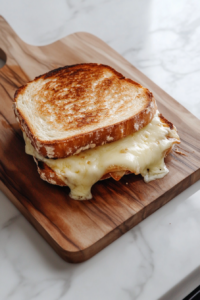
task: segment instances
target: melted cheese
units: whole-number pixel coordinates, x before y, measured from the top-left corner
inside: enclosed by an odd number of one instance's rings
[[[24,134],[24,138],[26,142],[26,153],[34,156],[38,159],[46,163],[51,169],[55,171],[60,178],[71,188],[70,197],[77,200],[92,199],[91,188],[104,174],[114,171],[117,167],[120,170],[128,170],[136,174],[140,174],[144,177],[144,181],[147,182],[163,177],[169,172],[164,162],[165,153],[173,144],[179,142],[179,137],[175,128],[171,129],[165,126],[164,125],[159,116],[158,110],[152,121],[145,127],[139,131],[128,136],[123,139],[91,149],[69,157],[61,159],[47,159],[39,155],[31,144],[29,139]]]

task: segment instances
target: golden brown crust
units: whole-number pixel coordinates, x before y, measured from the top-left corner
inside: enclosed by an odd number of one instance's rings
[[[41,97],[45,96],[43,91],[47,91],[51,97],[47,104],[49,104],[54,112],[58,107],[62,106],[62,98],[68,96],[73,102],[73,113],[72,118],[73,122],[65,121],[66,118],[60,116],[60,112],[53,114],[56,119],[56,124],[60,124],[64,130],[69,125],[72,129],[93,124],[97,122],[101,125],[101,119],[109,118],[108,112],[105,108],[105,94],[108,87],[116,87],[116,93],[125,86],[120,84],[121,81],[128,84],[131,84],[141,89],[145,97],[145,103],[142,110],[135,115],[125,120],[109,126],[99,126],[99,128],[82,134],[78,134],[65,139],[49,141],[41,141],[34,133],[30,127],[25,117],[16,107],[16,102],[19,95],[24,93],[27,85],[23,86],[16,91],[14,98],[14,108],[15,114],[22,128],[39,154],[45,157],[52,158],[63,158],[82,151],[82,150],[118,140],[135,132],[147,125],[152,120],[157,108],[156,103],[152,93],[148,89],[144,88],[138,83],[126,78],[109,66],[94,64],[83,64],[68,66],[54,70],[35,78],[34,82],[41,79],[57,79],[62,88],[65,87],[69,94],[60,95],[59,90],[52,86],[47,82],[41,92]],[[101,80],[97,88],[98,98],[104,100],[94,104],[96,109],[86,113],[79,118],[74,117],[75,113],[79,114],[82,106],[74,103],[74,99],[80,98],[87,102],[87,97],[91,96],[90,84],[92,80],[89,76],[94,76],[97,81],[102,78],[102,73],[106,71],[112,72],[114,76],[109,79]],[[48,117],[48,112],[42,101],[38,101],[38,110],[45,118]],[[87,71],[87,76],[81,74]],[[123,106],[119,109],[123,110]],[[75,82],[75,89],[73,86]],[[67,75],[67,84],[66,82]]]

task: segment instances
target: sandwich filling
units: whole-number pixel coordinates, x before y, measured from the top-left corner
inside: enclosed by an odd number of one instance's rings
[[[163,121],[158,111],[150,123],[140,130],[120,140],[84,151],[78,154],[70,156],[66,158],[58,159],[51,159],[45,158],[39,154],[32,145],[28,137],[24,134],[26,145],[25,149],[26,153],[33,156],[47,164],[50,168],[56,172],[57,176],[61,178],[71,190],[70,197],[77,200],[84,200],[92,198],[91,190],[92,186],[106,174],[116,171],[129,171],[135,174],[140,174],[144,177],[144,181],[147,182],[163,177],[169,172],[165,164],[164,159],[168,150],[172,147],[174,143],[179,143],[180,140],[175,127],[170,122],[170,125]]]

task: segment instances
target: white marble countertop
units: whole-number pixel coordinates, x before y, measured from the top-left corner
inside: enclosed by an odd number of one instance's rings
[[[74,265],[64,262],[51,248],[2,193],[0,191],[0,299],[19,300],[35,299],[42,300],[72,299],[119,300],[145,300],[168,299],[172,300],[181,299],[200,283],[200,180],[155,213],[89,260],[83,263]],[[50,43],[73,32],[86,31],[95,34],[106,42],[200,119],[200,0],[126,0],[122,1],[112,0],[100,0],[96,1],[88,0],[57,0],[37,0],[33,1],[19,0],[14,1],[0,0],[0,12],[18,34],[25,42],[36,45],[42,45]]]

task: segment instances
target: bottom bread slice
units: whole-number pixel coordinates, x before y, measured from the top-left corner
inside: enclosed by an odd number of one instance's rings
[[[77,200],[92,199],[91,188],[96,181],[112,177],[116,180],[120,180],[121,177],[128,173],[141,174],[144,178],[145,182],[164,177],[169,172],[164,162],[166,155],[171,151],[174,144],[180,142],[175,126],[167,120],[157,111],[152,121],[147,126],[125,138],[96,148],[84,151],[76,155],[61,159],[47,159],[38,154],[31,144],[29,139],[24,135],[26,143],[26,153],[32,155],[37,163],[38,171],[42,179],[52,184],[63,186],[70,186],[70,197]]]
[[[35,157],[33,157],[35,162],[36,162],[38,172],[40,175],[41,179],[48,182],[48,183],[61,186],[68,186],[57,173],[53,170],[44,162],[39,160]],[[120,169],[122,170],[117,171],[113,171],[105,174],[98,180],[103,180],[107,179],[111,177],[115,180],[118,181],[125,175],[131,174],[133,172],[129,172],[131,171]]]

